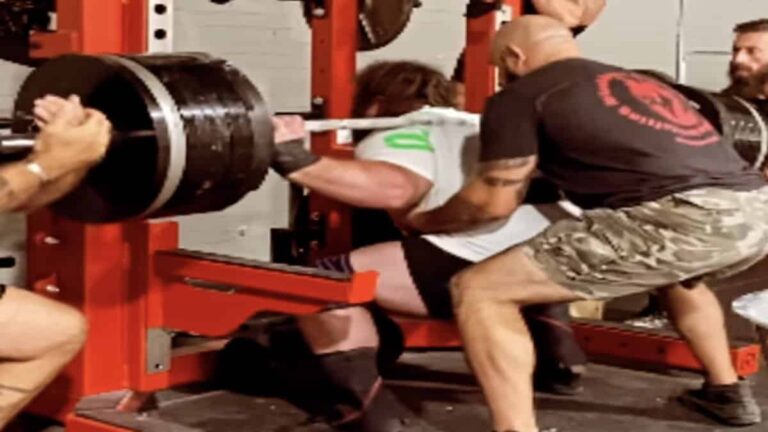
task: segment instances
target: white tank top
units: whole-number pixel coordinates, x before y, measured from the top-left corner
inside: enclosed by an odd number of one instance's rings
[[[424,108],[418,112],[444,116],[447,120],[439,125],[419,126],[373,132],[356,146],[355,155],[359,159],[387,162],[409,170],[429,180],[433,186],[418,205],[418,211],[427,211],[442,205],[462,188],[471,177],[477,165],[479,154],[479,116],[445,108]],[[533,205],[521,205],[510,218],[492,223],[470,231],[448,234],[425,235],[424,238],[448,253],[472,262],[478,262],[532,237],[548,226],[550,222]],[[461,116],[463,121],[449,121],[457,116]]]

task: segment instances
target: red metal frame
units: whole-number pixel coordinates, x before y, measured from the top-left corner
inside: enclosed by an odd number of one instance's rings
[[[351,115],[356,73],[357,38],[358,26],[357,22],[358,0],[326,0],[324,15],[312,19],[312,100],[317,108],[322,108],[322,117],[327,118],[347,118]],[[317,194],[311,194],[310,199],[310,210],[314,219],[325,221],[325,241],[321,244],[313,244],[312,257],[344,253],[351,249],[351,221],[348,206]],[[315,154],[321,155],[347,158],[352,157],[352,151],[350,147],[337,142],[336,135],[330,132],[313,136],[312,141],[312,149]]]
[[[34,281],[42,274],[53,275],[60,292],[57,299],[80,308],[89,320],[91,330],[83,353],[32,406],[31,412],[62,419],[72,412],[76,403],[84,397],[124,389],[140,392],[150,392],[189,382],[205,379],[210,371],[210,353],[205,352],[174,357],[169,371],[149,373],[146,366],[148,350],[147,331],[152,328],[180,330],[207,336],[223,336],[231,333],[256,312],[265,311],[293,314],[313,313],[331,304],[360,303],[372,300],[376,281],[375,273],[358,273],[348,280],[337,280],[187,255],[178,252],[178,225],[171,222],[154,224],[141,222],[104,226],[89,226],[51,218],[43,213],[30,219],[31,225],[40,228],[39,218],[47,217],[53,230],[44,233],[33,230],[32,239],[50,235],[60,238],[60,245],[47,246],[42,242],[30,244],[30,280]],[[188,279],[203,280],[207,283],[236,288],[234,292],[200,288],[186,283]],[[35,287],[50,285],[54,280],[32,282]],[[70,425],[69,430],[79,430]]]
[[[74,306],[83,312],[90,324],[89,337],[82,352],[30,407],[28,411],[66,421],[69,432],[114,432],[126,430],[81,417],[74,413],[75,405],[84,397],[125,389],[141,394],[205,378],[211,370],[211,352],[189,353],[173,357],[170,370],[154,373],[147,372],[147,331],[153,328],[189,331],[208,336],[219,336],[231,332],[256,312],[267,310],[295,314],[315,312],[329,304],[366,302],[373,298],[376,274],[357,274],[348,282],[173,253],[178,246],[178,226],[174,223],[152,224],[140,221],[103,225],[86,225],[57,218],[46,210],[30,216],[28,226],[28,283],[37,292]],[[146,50],[147,0],[58,0],[59,29],[56,33],[35,35],[35,56],[43,58],[68,53],[139,53]],[[348,116],[351,97],[339,96],[332,86],[344,81],[351,90],[354,71],[344,76],[344,68],[327,60],[324,73],[312,83],[315,94],[324,98],[328,116]],[[317,19],[314,25],[316,60],[336,58],[340,50],[350,53],[345,60],[354,67],[354,41],[350,42],[348,26],[338,27]],[[329,14],[336,22],[355,22],[355,0],[330,1]],[[237,287],[236,293],[201,289],[183,283],[188,278]],[[317,138],[315,145],[335,151],[333,136]],[[348,224],[331,214],[332,228],[341,233]],[[58,239],[57,243],[44,241],[50,237]]]
[[[478,113],[483,111],[486,99],[497,91],[497,76],[496,69],[490,63],[489,55],[493,37],[501,21],[503,13],[499,11],[474,18],[468,18],[466,26],[465,69],[466,99],[466,107],[467,111]],[[522,9],[523,0],[504,0],[504,5],[510,9],[511,17],[519,16]]]
[[[702,371],[703,367],[690,350],[686,342],[677,337],[659,333],[650,333],[617,325],[595,322],[574,322],[572,326],[578,341],[590,358],[610,363],[631,366],[641,366],[647,368],[670,368],[697,371]],[[454,323],[445,321],[435,321],[415,319],[398,319],[406,337],[406,346],[415,349],[461,347],[462,343],[460,335]],[[731,354],[737,373],[742,376],[749,376],[759,372],[761,351],[760,346],[752,344],[732,347]]]

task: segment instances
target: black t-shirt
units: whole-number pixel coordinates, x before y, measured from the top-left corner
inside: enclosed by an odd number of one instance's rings
[[[668,86],[650,77],[585,59],[569,59],[550,64],[519,79],[488,101],[481,125],[482,161],[488,161],[538,155],[540,171],[560,188],[570,200],[583,208],[631,206],[678,192],[709,186],[740,190],[752,190],[766,185],[761,175],[740,158],[733,148],[725,143],[711,124],[695,110],[683,96]]]

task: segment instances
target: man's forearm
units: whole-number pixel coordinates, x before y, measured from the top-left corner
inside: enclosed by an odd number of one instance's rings
[[[82,170],[68,174],[63,176],[56,180],[44,185],[23,204],[17,210],[31,211],[45,206],[57,200],[65,195],[80,184],[89,171]]]
[[[30,199],[39,191],[42,186],[42,180],[35,174],[25,167],[26,162],[16,162],[0,168],[0,213],[16,211],[24,207]]]
[[[467,231],[511,216],[521,204],[525,195],[532,170],[535,165],[535,159],[528,157],[485,162],[481,168],[479,175],[441,206],[432,210],[410,216],[407,223],[414,230],[424,233],[439,233]]]
[[[410,227],[420,233],[428,234],[439,233],[461,232],[471,230],[508,217],[489,213],[484,207],[464,198],[460,195],[456,195],[442,206],[427,212],[419,213],[412,216],[409,221]]]
[[[398,167],[385,165],[380,162],[375,162],[356,160],[341,160],[329,158],[323,158],[317,162],[293,173],[288,176],[289,180],[308,188],[315,192],[353,206],[393,210],[405,209],[416,203],[421,197],[410,184],[406,174]]]

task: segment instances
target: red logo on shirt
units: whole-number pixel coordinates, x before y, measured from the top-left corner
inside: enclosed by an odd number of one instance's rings
[[[647,127],[673,134],[678,143],[693,146],[701,146],[719,142],[720,136],[711,124],[691,106],[688,100],[670,87],[661,83],[654,79],[640,74],[625,72],[611,72],[597,76],[598,94],[606,106],[615,108],[620,115],[632,121]]]

